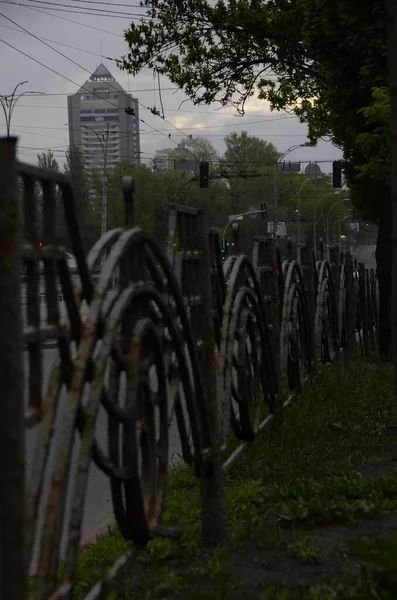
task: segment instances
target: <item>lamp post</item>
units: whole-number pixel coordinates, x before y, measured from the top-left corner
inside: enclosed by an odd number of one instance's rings
[[[332,204],[327,214],[326,223],[326,241],[327,253],[329,253],[329,216],[333,208],[341,203],[350,202],[350,199],[342,199]]]
[[[11,123],[12,115],[16,104],[21,97],[28,95],[43,95],[43,92],[27,91],[20,93],[22,94],[16,95],[17,88],[29,82],[28,81],[24,81],[17,84],[14,89],[12,93],[7,95],[0,95],[0,102],[5,116],[5,120],[7,132],[7,137],[10,138]]]
[[[302,147],[306,147],[309,145],[306,143],[304,144],[297,144],[288,148],[282,155],[278,160],[276,164],[276,170],[274,182],[274,192],[273,227],[273,237],[277,238],[278,207],[278,179],[277,175],[278,171],[278,164],[280,164],[290,152]]]
[[[107,127],[105,131],[100,134],[95,129],[87,125],[83,126],[91,130],[96,136],[100,142],[103,156],[102,186],[102,196],[101,219],[101,235],[105,234],[107,230],[107,158],[109,138],[109,123],[107,123]]]
[[[301,214],[300,210],[301,200],[301,194],[303,189],[310,179],[306,178],[302,184],[298,192],[298,210],[297,208],[298,216],[298,245],[300,245],[301,241]]]
[[[349,217],[348,215],[346,216],[336,220],[335,224],[334,222],[333,233],[333,238],[334,242],[341,237],[342,233],[342,229],[341,228],[342,222],[347,220]],[[336,229],[338,226],[338,233],[337,235]],[[338,238],[337,236],[338,234]]]
[[[314,213],[313,232],[313,243],[315,255],[316,255],[317,247],[317,237],[316,239],[317,233],[317,210],[320,204],[326,199],[332,196],[333,195],[338,195],[342,192],[339,190],[335,190],[335,191],[326,195],[321,198],[320,198],[315,207]]]
[[[267,212],[267,208],[262,210],[258,210],[254,212],[251,211],[238,214],[233,216],[226,225],[223,231],[222,240],[222,248],[225,248],[225,237],[227,230],[231,224],[238,220],[242,219],[244,216],[248,216],[249,214],[252,218],[253,213],[255,215],[265,213]]]

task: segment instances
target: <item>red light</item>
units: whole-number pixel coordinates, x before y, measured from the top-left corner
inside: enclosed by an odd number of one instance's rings
[[[41,241],[38,243],[39,247],[42,247],[43,246],[43,242]]]

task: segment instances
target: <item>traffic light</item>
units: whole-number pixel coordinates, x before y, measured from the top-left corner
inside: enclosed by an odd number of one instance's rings
[[[333,188],[341,188],[342,186],[342,177],[341,162],[339,161],[333,161]]]
[[[223,261],[226,260],[227,256],[227,247],[228,243],[225,239],[224,244],[222,240],[221,243],[221,258]]]
[[[43,242],[41,241],[39,241],[38,244],[39,247],[42,247],[43,246]]]
[[[268,215],[267,214],[267,208],[266,203],[261,203],[260,205],[260,209],[262,212],[262,219],[266,220]]]
[[[209,163],[207,162],[201,162],[200,165],[200,188],[208,188],[209,184]]]

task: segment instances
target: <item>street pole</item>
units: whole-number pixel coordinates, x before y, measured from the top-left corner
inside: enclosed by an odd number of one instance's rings
[[[99,141],[101,145],[103,156],[102,183],[102,193],[101,216],[101,235],[104,235],[107,231],[107,158],[109,138],[109,123],[107,123],[106,133],[104,132],[100,135],[95,129],[87,125],[83,126],[89,129],[95,134]]]
[[[274,196],[273,219],[273,233],[272,237],[277,238],[278,209],[278,164],[280,164],[290,152],[302,147],[307,147],[307,144],[298,144],[293,146],[292,146],[285,151],[276,163],[276,168],[274,182]]]
[[[301,216],[300,212],[301,198],[301,194],[304,187],[310,179],[311,178],[306,178],[303,183],[298,193],[298,247],[301,243]]]
[[[338,205],[345,202],[350,202],[350,199],[342,199],[332,204],[327,214],[326,223],[326,240],[327,256],[329,256],[329,216],[333,208]]]
[[[10,136],[11,128],[11,122],[12,116],[15,106],[20,98],[27,95],[43,95],[43,92],[26,91],[16,96],[16,92],[19,87],[29,82],[28,81],[24,81],[17,84],[14,89],[12,93],[7,95],[0,95],[0,102],[5,116],[5,120],[7,133],[7,138],[11,137]]]
[[[320,204],[325,200],[333,195],[337,195],[341,193],[340,189],[335,191],[320,198],[315,207],[314,213],[313,234],[313,244],[315,255],[316,257],[317,255],[317,210]]]
[[[254,212],[254,213],[250,211],[248,212],[241,213],[236,215],[231,219],[229,221],[226,225],[223,231],[222,240],[222,248],[226,249],[225,248],[225,237],[227,230],[231,224],[242,217],[249,215],[251,216],[260,214],[265,213],[267,212],[267,208],[263,210],[259,210]]]
[[[106,234],[107,228],[107,141],[106,144],[106,150],[104,153],[103,171],[102,180],[102,205],[101,210],[102,214],[101,215],[101,235]]]

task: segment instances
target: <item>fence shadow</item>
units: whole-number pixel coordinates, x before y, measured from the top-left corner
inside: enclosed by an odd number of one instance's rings
[[[342,360],[346,369],[357,351],[357,335],[365,357],[376,350],[377,312],[377,285],[374,272],[352,263],[351,256],[330,248],[328,259],[316,262],[310,247],[299,247],[296,260],[282,261],[274,240],[255,238],[252,258],[238,254],[222,261],[218,231],[209,228],[203,211],[177,205],[170,206],[168,246],[165,252],[153,237],[134,223],[133,178],[124,178],[125,224],[101,237],[85,258],[70,182],[63,175],[16,162],[16,139],[0,139],[0,222],[3,248],[0,252],[0,384],[1,520],[0,525],[1,597],[5,599],[59,599],[72,597],[82,531],[85,497],[92,462],[108,477],[115,520],[123,538],[141,546],[156,536],[178,537],[178,529],[162,527],[169,464],[171,423],[176,423],[183,461],[192,465],[200,482],[203,542],[220,543],[225,535],[222,475],[276,415],[286,393],[296,394],[318,365]],[[78,269],[78,281],[74,283],[63,248],[57,244],[55,226],[60,216],[65,220]],[[57,361],[43,390],[44,348],[50,343],[57,347]],[[97,423],[100,410],[106,417],[106,444],[97,438]],[[25,442],[32,429],[38,430],[28,467]],[[22,320],[20,266],[25,267],[25,321]],[[112,569],[113,578],[130,553],[125,554]],[[56,582],[61,558],[65,565],[62,582]],[[96,279],[93,271],[98,262],[105,265]],[[241,443],[235,451],[229,445],[233,436]],[[29,575],[35,575],[34,591],[28,589]],[[89,598],[101,596],[100,587]],[[27,363],[25,367],[22,350],[26,349]],[[24,399],[24,376],[28,395]]]

